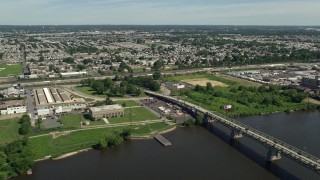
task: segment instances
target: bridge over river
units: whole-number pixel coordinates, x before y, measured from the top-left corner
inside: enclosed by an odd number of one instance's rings
[[[270,136],[253,128],[246,125],[238,121],[217,113],[212,111],[207,110],[203,108],[189,102],[183,101],[171,96],[167,96],[150,91],[145,91],[148,95],[156,97],[172,103],[177,105],[190,112],[196,115],[201,112],[204,116],[204,123],[210,123],[217,122],[231,129],[231,138],[236,139],[246,136],[264,145],[268,150],[267,161],[281,160],[281,155],[283,155],[302,165],[319,174],[320,174],[320,159],[302,150],[292,146],[280,140]]]

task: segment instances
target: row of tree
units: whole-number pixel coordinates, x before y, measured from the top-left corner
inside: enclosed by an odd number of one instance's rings
[[[124,95],[126,94],[135,96],[139,96],[141,93],[141,91],[139,87],[142,87],[153,91],[157,91],[160,90],[160,85],[158,81],[157,80],[161,78],[161,73],[158,71],[154,72],[153,77],[149,76],[145,76],[133,77],[133,75],[125,76],[127,77],[122,78],[118,75],[116,75],[112,81],[109,77],[103,80],[96,80],[92,78],[84,79],[79,82],[83,86],[91,87],[97,94],[103,94],[107,92],[112,95],[114,96],[119,95]],[[122,81],[118,83],[117,82],[117,81]]]
[[[20,123],[19,134],[24,135],[24,138],[19,140],[14,141],[6,145],[7,146],[0,147],[0,180],[5,179],[16,176],[20,174],[24,174],[25,173],[33,167],[34,154],[28,144],[28,139],[27,135],[31,132],[32,127],[31,126],[30,118],[28,115],[24,115],[20,118],[19,123]]]
[[[104,138],[100,139],[98,143],[96,144],[95,148],[98,149],[102,149],[108,147],[114,147],[122,143],[124,139],[125,140],[126,140],[130,138],[132,131],[131,129],[127,128],[125,129],[120,130],[122,131],[114,131],[110,134],[106,135]]]

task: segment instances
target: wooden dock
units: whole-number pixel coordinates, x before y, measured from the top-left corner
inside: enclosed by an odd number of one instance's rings
[[[159,133],[155,133],[153,136],[154,138],[164,146],[166,147],[167,146],[171,146],[172,145],[170,141],[169,141],[160,134]]]

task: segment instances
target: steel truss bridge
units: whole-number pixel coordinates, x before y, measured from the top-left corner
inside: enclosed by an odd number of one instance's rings
[[[212,111],[207,110],[203,108],[189,102],[183,101],[171,96],[167,96],[150,91],[145,91],[147,94],[177,105],[186,110],[196,115],[200,113],[204,115],[204,123],[211,123],[216,122],[221,124],[231,129],[231,139],[237,139],[241,138],[245,136],[253,140],[262,144],[269,150],[267,156],[267,160],[270,161],[280,160],[282,155],[283,155],[319,174],[320,174],[320,159],[304,151],[282,141],[260,131],[246,125],[238,121],[217,113]]]

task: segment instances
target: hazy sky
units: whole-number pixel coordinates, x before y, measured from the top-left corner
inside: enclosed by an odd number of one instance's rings
[[[187,25],[191,24],[216,25],[227,25],[231,24],[242,25],[320,25],[320,0],[0,0],[0,24],[5,25],[11,24],[14,25],[31,25],[38,24],[42,25],[71,24],[170,24]]]

